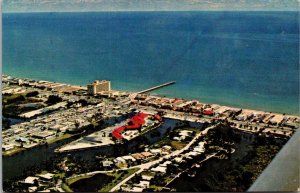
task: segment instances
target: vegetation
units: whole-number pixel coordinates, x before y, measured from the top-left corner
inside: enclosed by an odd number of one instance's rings
[[[50,95],[48,98],[47,103],[51,105],[58,103],[58,102],[62,102],[62,98],[58,96],[54,95]]]
[[[26,93],[17,93],[19,94],[4,95],[3,98],[3,103],[5,104],[20,103],[23,101],[25,101],[25,97]]]
[[[35,110],[44,106],[44,104],[40,103],[39,104],[41,105],[33,106],[22,106],[22,104],[32,103],[36,103],[41,101],[29,97],[25,97],[28,95],[28,92],[24,92],[24,93],[13,94],[7,95],[3,95],[3,115],[6,117],[18,118],[18,115],[29,111]]]
[[[131,169],[125,170],[113,172],[114,173],[109,173],[107,174],[114,177],[114,180],[111,182],[102,187],[99,191],[100,192],[108,192],[115,186],[123,180],[130,176],[131,175],[139,170],[141,168],[133,168]]]
[[[59,174],[55,174],[55,178],[56,177],[60,179],[66,178],[65,177],[65,173],[57,173]]]
[[[161,147],[165,145],[169,145],[170,146],[174,149],[177,150],[181,149],[187,145],[187,143],[185,142],[183,142],[172,140],[168,137],[165,137],[163,138],[156,143],[155,145]]]
[[[49,172],[47,170],[43,170],[39,173],[41,174],[36,174],[39,175],[47,174]]]
[[[153,173],[148,171],[145,171],[141,172],[141,175],[151,176],[155,176],[155,173]]]
[[[172,147],[173,149],[178,150],[179,150],[185,147],[189,141],[190,141],[191,137],[187,137],[186,139],[181,141],[173,140],[172,140],[174,136],[175,136],[179,135],[177,134],[180,130],[184,130],[193,131],[193,134],[191,135],[194,135],[200,132],[201,131],[197,128],[188,127],[184,126],[185,127],[180,127],[176,128],[173,130],[171,132],[170,128],[169,131],[166,132],[165,136],[164,136],[158,141],[155,144],[156,147],[160,147],[166,145],[168,145]]]
[[[87,106],[88,104],[88,102],[86,100],[82,99],[81,99],[77,102],[81,103],[82,106]]]
[[[86,175],[82,176],[77,176],[73,178],[68,179],[67,181],[66,179],[67,184],[70,185],[80,180],[90,178],[94,176],[92,175]]]
[[[134,173],[140,169],[138,168],[133,168],[133,169],[114,171],[116,172],[110,172],[105,174],[101,174],[78,176],[66,180],[66,183],[63,183],[63,187],[62,188],[67,191],[91,191],[95,192],[96,191],[107,192],[113,188],[116,185],[126,178]],[[98,186],[98,189],[100,185],[100,190],[97,189]]]
[[[148,191],[159,192],[162,190],[162,187],[154,185],[150,185],[148,189],[150,190]]]
[[[279,150],[279,146],[259,146],[256,150],[249,152],[247,156],[242,159],[239,164],[230,165],[226,168],[222,169],[213,176],[218,176],[218,178],[225,179],[215,187],[210,187],[216,191],[246,191],[251,185],[267,165],[268,165]]]
[[[127,163],[119,163],[115,165],[119,168],[124,168],[128,167]]]
[[[170,143],[171,147],[177,150],[179,150],[185,147],[187,144],[183,142],[177,141],[171,141]]]
[[[239,146],[238,148],[244,149],[239,153],[229,156],[229,159],[218,160],[214,159],[209,162],[205,162],[195,178],[190,178],[185,175],[179,179],[175,180],[174,185],[178,191],[203,191],[207,192],[211,191],[215,192],[222,191],[228,192],[235,191],[241,192],[246,191],[257,178],[263,170],[271,161],[280,149],[281,146],[269,140],[256,144],[250,145],[244,142],[246,147]],[[226,130],[212,130],[209,134],[210,146],[213,144],[217,147],[222,144],[224,148],[224,143],[229,141],[228,136],[233,134],[227,133]],[[213,135],[215,139],[211,139]]]
[[[253,159],[244,166],[243,171],[252,173],[250,181],[253,182],[260,174],[263,170],[271,161],[280,149],[280,147],[276,145],[268,145],[266,146],[259,146],[256,148],[256,152],[255,155],[258,158],[254,159]]]
[[[17,147],[13,148],[13,149],[3,152],[2,153],[3,156],[12,156],[14,154],[21,152],[25,150],[25,148]]]
[[[61,188],[67,192],[73,192],[73,191],[67,184],[63,183],[62,184]]]
[[[10,127],[11,121],[10,120],[3,117],[2,118],[2,130],[6,130],[7,129]]]
[[[67,133],[63,134],[61,136],[51,139],[46,142],[49,144],[54,143],[58,141],[72,137],[74,135]]]
[[[38,95],[40,93],[37,91],[33,91],[28,93],[27,92],[26,97],[34,97]]]

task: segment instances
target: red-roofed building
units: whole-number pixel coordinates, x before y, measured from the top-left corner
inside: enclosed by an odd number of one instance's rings
[[[121,134],[122,132],[127,130],[130,129],[137,129],[141,128],[141,126],[145,123],[145,119],[148,115],[145,113],[138,113],[132,117],[128,123],[128,125],[119,127],[115,129],[112,133],[113,137],[115,137],[117,139],[121,139],[124,137]]]
[[[157,120],[161,120],[161,117],[157,114],[153,117]]]
[[[214,114],[213,110],[205,110],[204,109],[203,114],[206,115],[212,116]]]

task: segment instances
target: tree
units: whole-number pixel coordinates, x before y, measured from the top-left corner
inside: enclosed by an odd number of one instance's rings
[[[80,125],[81,124],[77,121],[75,121],[75,125],[76,129],[78,129]]]
[[[81,103],[82,106],[87,106],[88,104],[88,102],[86,100],[82,99],[81,99],[77,102]]]
[[[251,177],[252,178],[253,177],[253,173],[249,172],[250,171],[245,171],[242,175],[242,181],[245,186],[248,187],[251,185],[252,181]]]
[[[135,174],[133,178],[132,179],[133,184],[134,183],[138,183],[141,179],[141,175],[139,174]]]
[[[58,96],[54,95],[50,95],[48,98],[47,103],[50,104],[55,104],[62,101],[62,98]]]
[[[167,173],[169,174],[173,174],[177,173],[178,169],[175,165],[171,164],[170,164],[168,165],[167,166]]]
[[[34,97],[38,95],[40,93],[37,91],[33,91],[28,93],[27,92],[26,97]]]
[[[22,95],[20,95],[18,96],[7,100],[8,105],[9,104],[18,102],[25,101],[25,97]]]
[[[34,185],[37,186],[38,186],[38,180],[36,179],[34,179]]]

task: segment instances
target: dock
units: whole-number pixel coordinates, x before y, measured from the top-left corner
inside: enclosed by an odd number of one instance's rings
[[[157,89],[167,86],[171,85],[176,83],[176,81],[170,81],[172,82],[168,82],[157,86],[152,87],[148,89],[147,89],[137,92],[137,94],[140,94],[155,90],[156,89]]]

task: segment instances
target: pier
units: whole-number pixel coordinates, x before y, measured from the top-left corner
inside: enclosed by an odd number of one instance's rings
[[[170,85],[177,83],[174,81],[170,81],[172,82],[168,82],[157,86],[152,87],[148,89],[147,89],[137,92],[137,94],[141,94],[144,93],[157,89]]]

